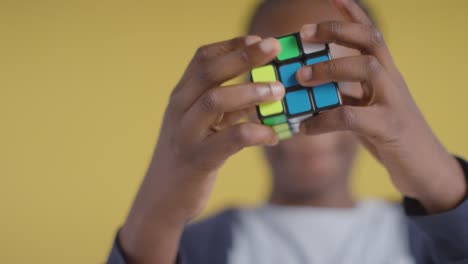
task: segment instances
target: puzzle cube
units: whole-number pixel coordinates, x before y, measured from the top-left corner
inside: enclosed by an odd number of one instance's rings
[[[313,87],[304,87],[299,84],[296,79],[296,73],[303,65],[310,65],[330,60],[330,52],[328,44],[318,44],[302,43],[299,33],[294,34],[283,36],[277,38],[280,43],[282,48],[275,60],[263,66],[252,69],[250,75],[252,82],[272,82],[279,81],[283,83],[286,91],[285,97],[281,100],[261,104],[257,106],[257,114],[262,123],[266,125],[271,126],[278,135],[280,139],[285,139],[291,137],[293,133],[298,133],[300,122],[323,111],[334,108],[342,104],[340,94],[336,83],[329,83]]]

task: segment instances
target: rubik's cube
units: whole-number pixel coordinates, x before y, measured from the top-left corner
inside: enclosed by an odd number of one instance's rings
[[[252,82],[272,82],[279,81],[283,83],[286,91],[285,97],[281,100],[261,104],[257,106],[257,114],[262,123],[266,125],[271,126],[278,135],[280,139],[285,139],[291,137],[293,133],[298,133],[300,122],[323,111],[334,108],[342,104],[340,95],[337,84],[333,82],[313,87],[304,87],[299,84],[296,79],[296,73],[303,65],[310,65],[330,60],[330,50],[328,44],[320,44],[302,43],[299,33],[294,34],[283,36],[277,38],[281,45],[281,51],[273,61],[268,64],[252,69],[250,73]]]

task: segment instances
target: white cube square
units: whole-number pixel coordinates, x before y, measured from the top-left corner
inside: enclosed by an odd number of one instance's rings
[[[325,44],[313,43],[306,43],[302,42],[303,46],[303,52],[306,54],[310,54],[325,50],[326,49],[326,45]]]

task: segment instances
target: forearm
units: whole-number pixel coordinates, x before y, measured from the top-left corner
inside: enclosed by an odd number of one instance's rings
[[[401,143],[401,150],[392,150],[394,154],[386,156],[385,165],[400,191],[402,191],[403,195],[417,199],[425,208],[430,213],[438,213],[447,211],[454,208],[466,197],[467,191],[467,185],[462,168],[453,156],[449,154],[440,142],[434,135],[425,121],[422,120],[423,124],[413,123],[408,129],[408,134]]]
[[[176,203],[171,204],[166,196],[162,193],[155,195],[159,188],[153,188],[151,175],[148,174],[140,189],[125,223],[122,228],[119,234],[119,241],[124,255],[129,263],[175,263],[180,237],[185,224],[185,218],[178,212]]]
[[[183,228],[174,226],[160,224],[159,222],[144,221],[136,224],[130,223],[123,226],[119,234],[119,240],[123,253],[129,264],[138,263],[175,263],[179,245],[180,238]]]
[[[216,175],[216,170],[209,173],[199,172],[195,169],[186,169],[182,166],[177,166],[171,161],[166,159],[156,150],[151,163],[138,192],[128,216],[120,232],[119,237],[120,244],[129,263],[174,263],[177,255],[181,235],[186,224],[201,212],[208,197]]]
[[[439,154],[439,158],[433,163],[435,165],[427,166],[435,169],[427,177],[426,185],[421,185],[422,187],[414,197],[420,201],[429,213],[440,213],[448,211],[455,208],[466,197],[467,191],[467,184],[460,166],[454,157],[445,151]],[[430,170],[430,168],[426,168],[426,172]]]

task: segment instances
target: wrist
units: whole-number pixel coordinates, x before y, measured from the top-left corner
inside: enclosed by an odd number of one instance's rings
[[[177,196],[171,187],[174,184],[167,181],[175,178],[170,175],[166,174],[164,168],[159,166],[160,169],[157,174],[152,173],[152,169],[149,170],[142,183],[126,220],[119,233],[119,239],[122,250],[126,258],[129,263],[174,263],[177,252],[179,240],[185,225],[188,220],[188,216],[182,206],[179,205],[182,198]]]
[[[435,174],[430,178],[426,179],[430,184],[425,185],[425,188],[421,188],[415,193],[414,198],[418,200],[429,213],[439,213],[448,211],[455,208],[466,198],[468,186],[465,176],[461,167],[456,158],[447,153],[445,157],[441,158],[440,164],[441,168],[439,174]]]
[[[433,213],[437,213],[447,211],[455,208],[466,195],[467,191],[467,184],[461,167],[455,158],[450,155],[434,134],[422,116],[415,118],[402,132],[395,147],[385,156],[385,164],[396,186],[403,195],[416,199],[423,205],[428,212]]]
[[[178,251],[180,238],[183,230],[177,230],[173,233],[169,233],[168,230],[160,229],[163,232],[151,234],[150,232],[138,233],[133,233],[124,227],[121,230],[118,238],[122,253],[128,264],[137,263],[175,263],[176,256]]]
[[[131,212],[119,233],[119,240],[121,248],[129,263],[173,263],[177,252],[179,241],[185,225],[184,220],[179,220],[163,212],[151,211],[150,213],[146,212]]]

